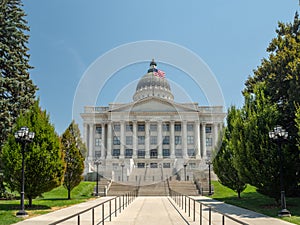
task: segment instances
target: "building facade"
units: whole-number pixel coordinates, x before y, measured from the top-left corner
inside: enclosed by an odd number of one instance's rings
[[[188,168],[189,177],[192,177],[191,171],[196,170],[201,170],[206,166],[205,161],[210,158],[212,151],[217,143],[222,128],[225,115],[222,106],[199,106],[198,103],[176,103],[168,81],[163,74],[159,74],[156,68],[156,63],[152,61],[147,72],[138,82],[132,102],[123,104],[117,103],[112,103],[107,106],[96,107],[94,106],[86,106],[82,114],[84,129],[84,140],[88,148],[88,152],[85,164],[85,174],[89,172],[97,160],[100,164],[99,169],[100,174],[112,180],[137,183],[141,180],[149,180],[153,181],[174,175],[183,169]]]

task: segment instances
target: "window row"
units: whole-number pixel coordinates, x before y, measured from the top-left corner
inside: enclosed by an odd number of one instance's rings
[[[150,145],[155,145],[158,143],[157,138],[157,136],[150,136]],[[131,136],[126,136],[126,145],[133,145],[133,137]],[[144,145],[145,143],[145,136],[138,136],[138,145]],[[175,136],[175,145],[179,145],[182,144],[182,137],[180,136]],[[194,144],[194,136],[187,136],[187,145]],[[170,143],[170,136],[165,136],[163,139],[163,145],[169,145]],[[120,139],[118,136],[114,136],[113,139],[113,144],[116,145],[120,145]],[[213,141],[212,138],[206,138],[206,146],[212,146]],[[98,138],[96,138],[95,141],[95,146],[101,146],[102,143],[102,139]]]
[[[141,132],[144,132],[145,130],[145,124],[138,124],[137,130]],[[180,123],[175,123],[174,128],[175,131],[181,131],[182,127]],[[162,130],[165,131],[170,131],[170,125],[168,124],[162,124]],[[114,124],[113,126],[113,130],[116,132],[120,132],[120,124]],[[127,132],[128,131],[133,131],[133,125],[131,124],[126,124],[125,128]],[[97,133],[95,134],[102,134],[102,127],[100,126],[96,126],[95,132]],[[157,124],[150,124],[150,131],[157,131]],[[194,131],[194,124],[187,124],[187,131]],[[206,133],[212,133],[212,127],[210,126],[206,126]]]

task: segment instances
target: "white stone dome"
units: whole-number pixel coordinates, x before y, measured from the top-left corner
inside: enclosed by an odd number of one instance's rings
[[[135,95],[134,93],[133,99],[134,101],[138,101],[138,100],[153,96],[170,100],[174,101],[174,97],[171,91],[170,85],[167,79],[163,76],[158,76],[157,73],[156,64],[153,59],[150,64],[150,68],[148,71],[148,73],[143,76],[139,81],[137,85]]]

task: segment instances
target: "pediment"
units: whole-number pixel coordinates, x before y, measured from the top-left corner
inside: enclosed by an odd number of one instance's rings
[[[112,112],[186,112],[194,112],[197,110],[196,109],[184,106],[179,103],[175,103],[175,102],[164,99],[157,98],[153,97],[153,98],[142,99],[142,100],[135,102],[129,103],[128,105],[113,109]]]

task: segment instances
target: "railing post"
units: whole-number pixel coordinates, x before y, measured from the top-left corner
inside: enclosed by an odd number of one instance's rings
[[[94,207],[92,210],[92,225],[94,225]]]
[[[202,225],[202,203],[200,201],[200,225]]]
[[[121,196],[119,196],[119,212],[121,213],[122,208],[121,201]]]
[[[117,217],[117,197],[115,197],[115,217]]]
[[[185,214],[187,212],[187,208],[186,205],[187,201],[186,196],[184,196],[185,202],[184,200],[185,204],[184,209],[185,207]]]
[[[122,205],[124,211],[124,193],[122,196]]]
[[[223,213],[222,216],[222,225],[225,225],[225,217]]]
[[[195,212],[196,214],[195,209],[195,199],[193,199],[193,220],[195,223]]]
[[[77,224],[80,225],[80,214],[78,214],[77,220]]]
[[[111,210],[111,199],[109,202],[109,218],[111,222],[111,213],[112,215]]]
[[[188,198],[189,200],[188,202],[189,206],[188,213],[189,211],[189,217],[190,217],[190,198]]]
[[[184,198],[182,197],[184,197],[181,193],[182,206],[181,204],[182,208],[182,211],[184,209],[183,200]]]
[[[104,225],[104,218],[105,220],[104,211],[104,206],[105,204],[103,202],[102,207],[102,225]]]
[[[209,225],[211,225],[211,207],[209,207]]]

